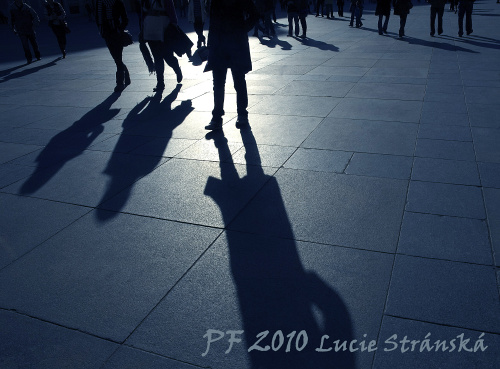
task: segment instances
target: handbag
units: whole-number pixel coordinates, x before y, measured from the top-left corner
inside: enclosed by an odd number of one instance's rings
[[[121,38],[122,46],[125,47],[130,45],[133,44],[133,39],[131,34],[128,30],[124,30],[121,34]]]
[[[413,4],[412,4],[411,0],[408,0],[408,9],[412,9],[413,8]]]

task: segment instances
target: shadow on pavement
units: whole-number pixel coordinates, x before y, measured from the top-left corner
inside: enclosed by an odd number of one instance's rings
[[[19,72],[13,73],[12,72],[20,68],[27,66],[28,64],[25,63],[21,65],[15,67],[0,71],[0,83],[2,83],[12,79],[23,77],[37,72],[43,69],[54,66],[58,63],[55,63],[63,58],[58,57],[48,63],[42,64],[38,64],[42,62],[36,60],[30,65],[32,66]],[[38,63],[34,65],[33,63]]]
[[[119,98],[120,94],[113,93],[101,103],[87,113],[65,130],[59,133],[53,137],[36,158],[37,166],[33,174],[24,183],[20,190],[20,194],[30,194],[35,192],[42,187],[68,162],[83,153],[95,140],[104,130],[103,124],[112,119],[119,113],[120,109],[110,109],[114,102]]]
[[[331,347],[334,339],[350,341],[353,335],[350,315],[342,298],[315,273],[306,270],[302,264],[278,183],[275,177],[265,175],[261,164],[253,165],[248,163],[260,163],[259,151],[251,129],[243,129],[241,134],[246,152],[247,175],[240,179],[234,163],[220,162],[221,180],[209,176],[205,189],[205,194],[211,197],[219,206],[226,228],[230,225],[232,213],[227,207],[226,195],[227,183],[234,187],[239,188],[238,182],[254,181],[265,182],[265,191],[272,208],[267,205],[256,210],[253,216],[258,217],[272,210],[274,222],[268,227],[280,228],[284,238],[271,238],[232,231],[227,231],[226,235],[229,249],[230,266],[237,291],[241,316],[243,321],[244,335],[252,368],[273,369],[335,368],[355,369],[355,358],[349,350],[343,351],[316,352],[323,335],[332,334],[331,340],[326,339],[324,348]],[[206,139],[212,139],[219,152],[220,159],[230,157],[230,151],[223,131],[209,133]],[[266,336],[261,332],[269,331]]]
[[[104,172],[110,177],[106,190],[99,203],[103,202],[120,192],[112,205],[115,212],[105,211],[99,207],[96,211],[96,217],[101,221],[106,221],[118,214],[128,200],[134,184],[137,180],[152,172],[160,163],[163,159],[163,154],[172,135],[173,130],[184,121],[187,116],[194,110],[190,100],[185,101],[171,110],[171,104],[175,101],[182,85],[178,84],[174,90],[162,100],[162,93],[158,92],[152,97],[147,97],[132,109],[123,122],[123,130],[117,142]],[[143,136],[152,136],[156,138],[148,143],[149,153],[141,158],[140,165],[130,165],[129,157],[123,154],[130,151],[131,143],[138,138],[138,126]],[[123,189],[125,183],[130,185]]]

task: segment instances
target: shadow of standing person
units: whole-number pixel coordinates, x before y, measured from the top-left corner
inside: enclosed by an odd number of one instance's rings
[[[336,352],[335,349],[323,352],[316,350],[321,347],[325,350],[333,346],[332,340],[351,341],[353,336],[350,315],[346,306],[341,297],[314,272],[307,270],[302,263],[292,229],[278,183],[275,177],[266,175],[263,170],[257,145],[251,129],[243,129],[241,134],[244,146],[247,172],[245,177],[239,178],[238,173],[233,163],[221,163],[221,180],[211,177],[207,181],[204,193],[212,198],[219,206],[225,224],[231,272],[236,287],[244,331],[244,336],[252,368],[267,369],[341,368],[346,369],[355,369],[354,355],[349,350]],[[259,178],[265,177],[264,191],[270,200],[252,215],[258,217],[265,213],[272,212],[274,221],[267,226],[274,228],[279,227],[283,237],[276,238],[231,231],[232,216],[225,199],[226,194],[222,190],[227,187],[226,181],[238,187],[237,182],[255,181]],[[207,134],[207,139],[212,139],[218,150],[220,158],[232,157],[223,131],[215,131]],[[323,335],[329,335],[325,339],[324,346],[320,345]]]
[[[184,121],[187,116],[194,110],[190,100],[185,101],[171,110],[171,105],[175,100],[180,90],[182,85],[178,84],[174,90],[162,100],[161,92],[156,93],[153,97],[149,96],[132,109],[123,122],[123,130],[115,146],[104,173],[110,176],[109,182],[100,202],[101,204],[112,196],[122,191],[113,201],[113,209],[118,212],[126,204],[135,182],[153,171],[163,160],[163,154],[172,135],[173,130]],[[155,139],[148,143],[148,155],[143,156],[139,162],[131,161],[129,156],[124,154],[130,151],[131,143],[138,138],[138,128],[141,135],[150,136],[154,135]],[[111,212],[98,208],[96,214],[98,220],[105,221],[113,217],[118,213]],[[149,118],[155,116],[161,116],[161,122]],[[124,183],[130,184],[124,189]]]
[[[68,162],[83,153],[95,140],[104,130],[103,124],[114,118],[119,113],[120,109],[110,109],[114,102],[119,98],[120,94],[111,94],[108,98],[84,115],[77,121],[73,123],[70,127],[54,136],[36,158],[37,166],[34,172],[21,187],[20,194],[30,194],[35,192],[42,187]]]

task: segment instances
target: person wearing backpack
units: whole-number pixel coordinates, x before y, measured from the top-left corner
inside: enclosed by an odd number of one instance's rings
[[[22,45],[28,65],[32,62],[32,55],[28,44],[31,43],[35,56],[39,60],[42,58],[38,46],[34,26],[40,23],[37,13],[29,5],[25,4],[23,0],[15,0],[10,9],[11,19],[11,25],[13,32],[19,36],[22,44]]]
[[[64,10],[60,3],[53,0],[46,0],[45,5],[45,16],[47,17],[49,25],[53,32],[56,37],[58,44],[64,59],[66,56],[66,26],[65,21],[66,15]]]
[[[123,61],[123,50],[122,35],[128,23],[128,19],[124,5],[122,0],[96,0],[96,22],[100,33],[105,41],[109,51],[117,67],[116,76],[116,83],[115,92],[119,92],[123,91],[125,87],[131,83],[130,76],[127,68]]]

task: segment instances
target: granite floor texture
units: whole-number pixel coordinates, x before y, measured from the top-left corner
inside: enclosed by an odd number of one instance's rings
[[[223,132],[206,132],[213,105],[212,80],[198,56],[180,58],[184,79],[177,85],[173,71],[166,68],[164,93],[152,93],[156,77],[148,73],[137,42],[123,50],[133,83],[120,94],[113,93],[115,66],[94,24],[83,17],[69,17],[68,57],[61,60],[54,36],[43,22],[37,33],[43,60],[25,66],[20,41],[1,24],[2,52],[0,59],[0,369],[197,369],[500,369],[500,79],[500,5],[493,0],[474,2],[473,34],[458,38],[458,15],[445,9],[443,35],[429,36],[429,3],[414,1],[403,39],[398,38],[399,17],[391,15],[387,36],[378,34],[374,3],[366,2],[362,29],[350,28],[347,3],[345,17],[308,17],[307,39],[287,37],[286,14],[278,9],[277,38],[249,37],[254,70],[247,75],[250,129],[236,129],[236,95],[228,74]],[[137,18],[130,12],[130,29],[137,40]],[[183,17],[180,24],[195,41],[193,28]]]

